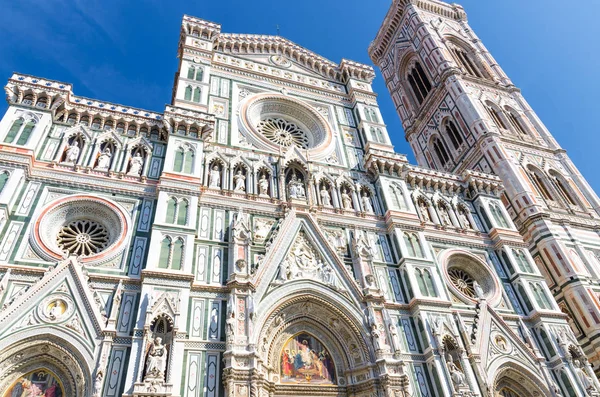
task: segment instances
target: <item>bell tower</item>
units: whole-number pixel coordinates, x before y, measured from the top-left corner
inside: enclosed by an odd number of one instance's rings
[[[369,48],[371,58],[380,68],[405,130],[406,136],[420,166],[461,174],[468,170],[495,174],[503,180],[505,190],[502,198],[507,210],[528,244],[531,255],[545,277],[562,311],[569,319],[573,332],[580,342],[595,371],[600,372],[600,287],[600,200],[569,158],[521,94],[470,27],[464,10],[461,6],[434,0],[394,0],[376,37]],[[494,239],[500,227],[489,222],[486,226],[490,238]],[[523,288],[536,299],[534,284],[524,281]],[[527,269],[516,269],[515,273],[528,273]]]

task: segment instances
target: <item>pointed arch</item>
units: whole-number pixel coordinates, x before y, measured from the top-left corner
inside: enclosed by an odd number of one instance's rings
[[[443,123],[444,129],[446,134],[450,139],[455,150],[459,149],[459,148],[464,142],[463,135],[454,122],[450,118],[446,118]]]
[[[178,205],[177,216],[177,224],[180,225],[185,225],[187,224],[188,214],[188,209],[189,205],[188,201],[184,199],[180,201]]]
[[[171,264],[170,268],[174,270],[181,270],[183,266],[184,252],[184,242],[182,238],[177,238],[173,246]]]
[[[442,140],[438,136],[433,136],[430,142],[430,147],[434,152],[439,163],[442,168],[446,166],[450,162],[450,157],[447,150],[445,145]]]
[[[554,170],[550,170],[549,173],[551,181],[556,189],[566,202],[570,205],[577,206],[578,204],[576,199],[577,195],[573,191],[572,185],[568,182],[566,178],[558,172]]]
[[[167,203],[167,207],[165,219],[165,222],[170,223],[175,223],[176,215],[177,203],[177,199],[174,197],[169,198],[169,199]]]
[[[515,133],[517,133],[521,135],[526,136],[530,135],[521,119],[522,118],[517,111],[512,108],[508,106],[505,106],[505,113]]]
[[[192,99],[192,97],[193,89],[191,85],[187,85],[189,86],[186,86],[184,94],[184,99],[187,101],[191,101]]]
[[[192,174],[193,172],[195,160],[195,151],[191,148],[185,152],[185,158],[183,166],[183,172],[188,174]]]
[[[169,268],[172,240],[169,236],[165,236],[161,242],[159,258],[158,268],[165,269]]]
[[[185,150],[182,146],[175,151],[174,163],[173,168],[174,172],[181,172],[183,171],[183,167],[185,156]]]
[[[197,88],[194,88],[192,101],[198,103],[200,102],[201,96],[201,90],[199,87],[195,87]]]
[[[528,172],[529,177],[537,191],[544,199],[552,201],[556,201],[555,200],[550,191],[546,178],[545,174],[539,169],[530,164],[525,168]]]
[[[24,119],[22,117],[18,117],[13,123],[9,131],[4,140],[5,143],[12,143],[19,132],[24,123]]]

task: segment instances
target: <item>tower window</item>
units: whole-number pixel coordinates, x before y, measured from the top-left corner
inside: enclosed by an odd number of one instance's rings
[[[450,158],[446,149],[442,141],[438,138],[434,138],[433,143],[433,148],[439,160],[442,167],[445,167],[448,162],[449,162]]]
[[[452,53],[458,65],[468,74],[474,77],[484,78],[483,74],[476,64],[472,59],[471,55],[469,54],[463,49],[453,45]]]
[[[557,175],[551,171],[551,179],[557,189],[563,198],[571,205],[577,205],[577,204],[567,186],[568,186],[567,182]]]
[[[526,131],[521,122],[517,117],[511,110],[507,109],[508,113],[508,118],[515,131],[516,132],[520,133],[522,135],[528,135],[527,131]]]
[[[446,120],[445,127],[447,133],[455,149],[458,149],[460,146],[464,141],[461,133],[458,129],[454,122],[450,120]]]
[[[502,119],[501,118],[497,111],[488,105],[486,108],[491,118],[496,124],[499,127],[505,130],[507,130],[508,129],[506,125]]]
[[[554,201],[554,200],[541,176],[536,172],[532,169],[530,167],[529,172],[530,176],[533,183],[535,187],[538,192],[544,199]]]
[[[409,72],[407,78],[413,92],[418,103],[422,104],[427,96],[431,89],[431,84],[428,79],[426,74],[419,62],[415,62],[412,68]]]

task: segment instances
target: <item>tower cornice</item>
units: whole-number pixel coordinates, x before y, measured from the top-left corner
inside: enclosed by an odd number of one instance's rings
[[[404,17],[406,8],[410,5],[414,5],[426,11],[448,18],[456,20],[466,20],[466,14],[462,6],[455,4],[450,4],[436,0],[393,0],[392,4],[375,38],[371,43],[368,49],[369,54],[373,62],[379,66],[379,60],[387,53],[389,45],[393,42],[403,17]]]

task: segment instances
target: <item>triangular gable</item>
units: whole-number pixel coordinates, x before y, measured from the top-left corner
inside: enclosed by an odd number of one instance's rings
[[[481,310],[480,324],[486,325],[478,328],[477,339],[478,343],[473,348],[474,352],[481,355],[482,363],[483,367],[489,370],[500,357],[514,356],[519,358],[521,363],[529,365],[531,370],[535,372],[537,364],[537,358],[535,354],[508,325],[495,311],[486,304],[485,310]]]
[[[93,291],[89,288],[86,276],[74,257],[61,262],[57,267],[46,272],[42,279],[30,287],[27,291],[17,298],[5,309],[0,312],[0,341],[8,335],[14,335],[21,332],[29,333],[37,327],[46,329],[51,328],[54,332],[64,334],[64,339],[72,341],[76,339],[92,358],[100,336],[105,326],[105,319],[96,303]]]
[[[92,134],[83,126],[79,123],[78,125],[67,128],[64,132],[64,136],[68,138],[72,136],[80,134],[83,135],[88,142],[91,142],[92,138]]]
[[[271,245],[262,263],[261,269],[255,276],[253,281],[257,286],[255,298],[259,301],[273,291],[295,282],[306,281],[311,281],[335,291],[339,295],[355,303],[362,301],[363,295],[350,272],[331,246],[327,238],[321,231],[315,220],[311,216],[306,214],[298,215],[293,211],[287,215],[280,228],[280,232]]]

